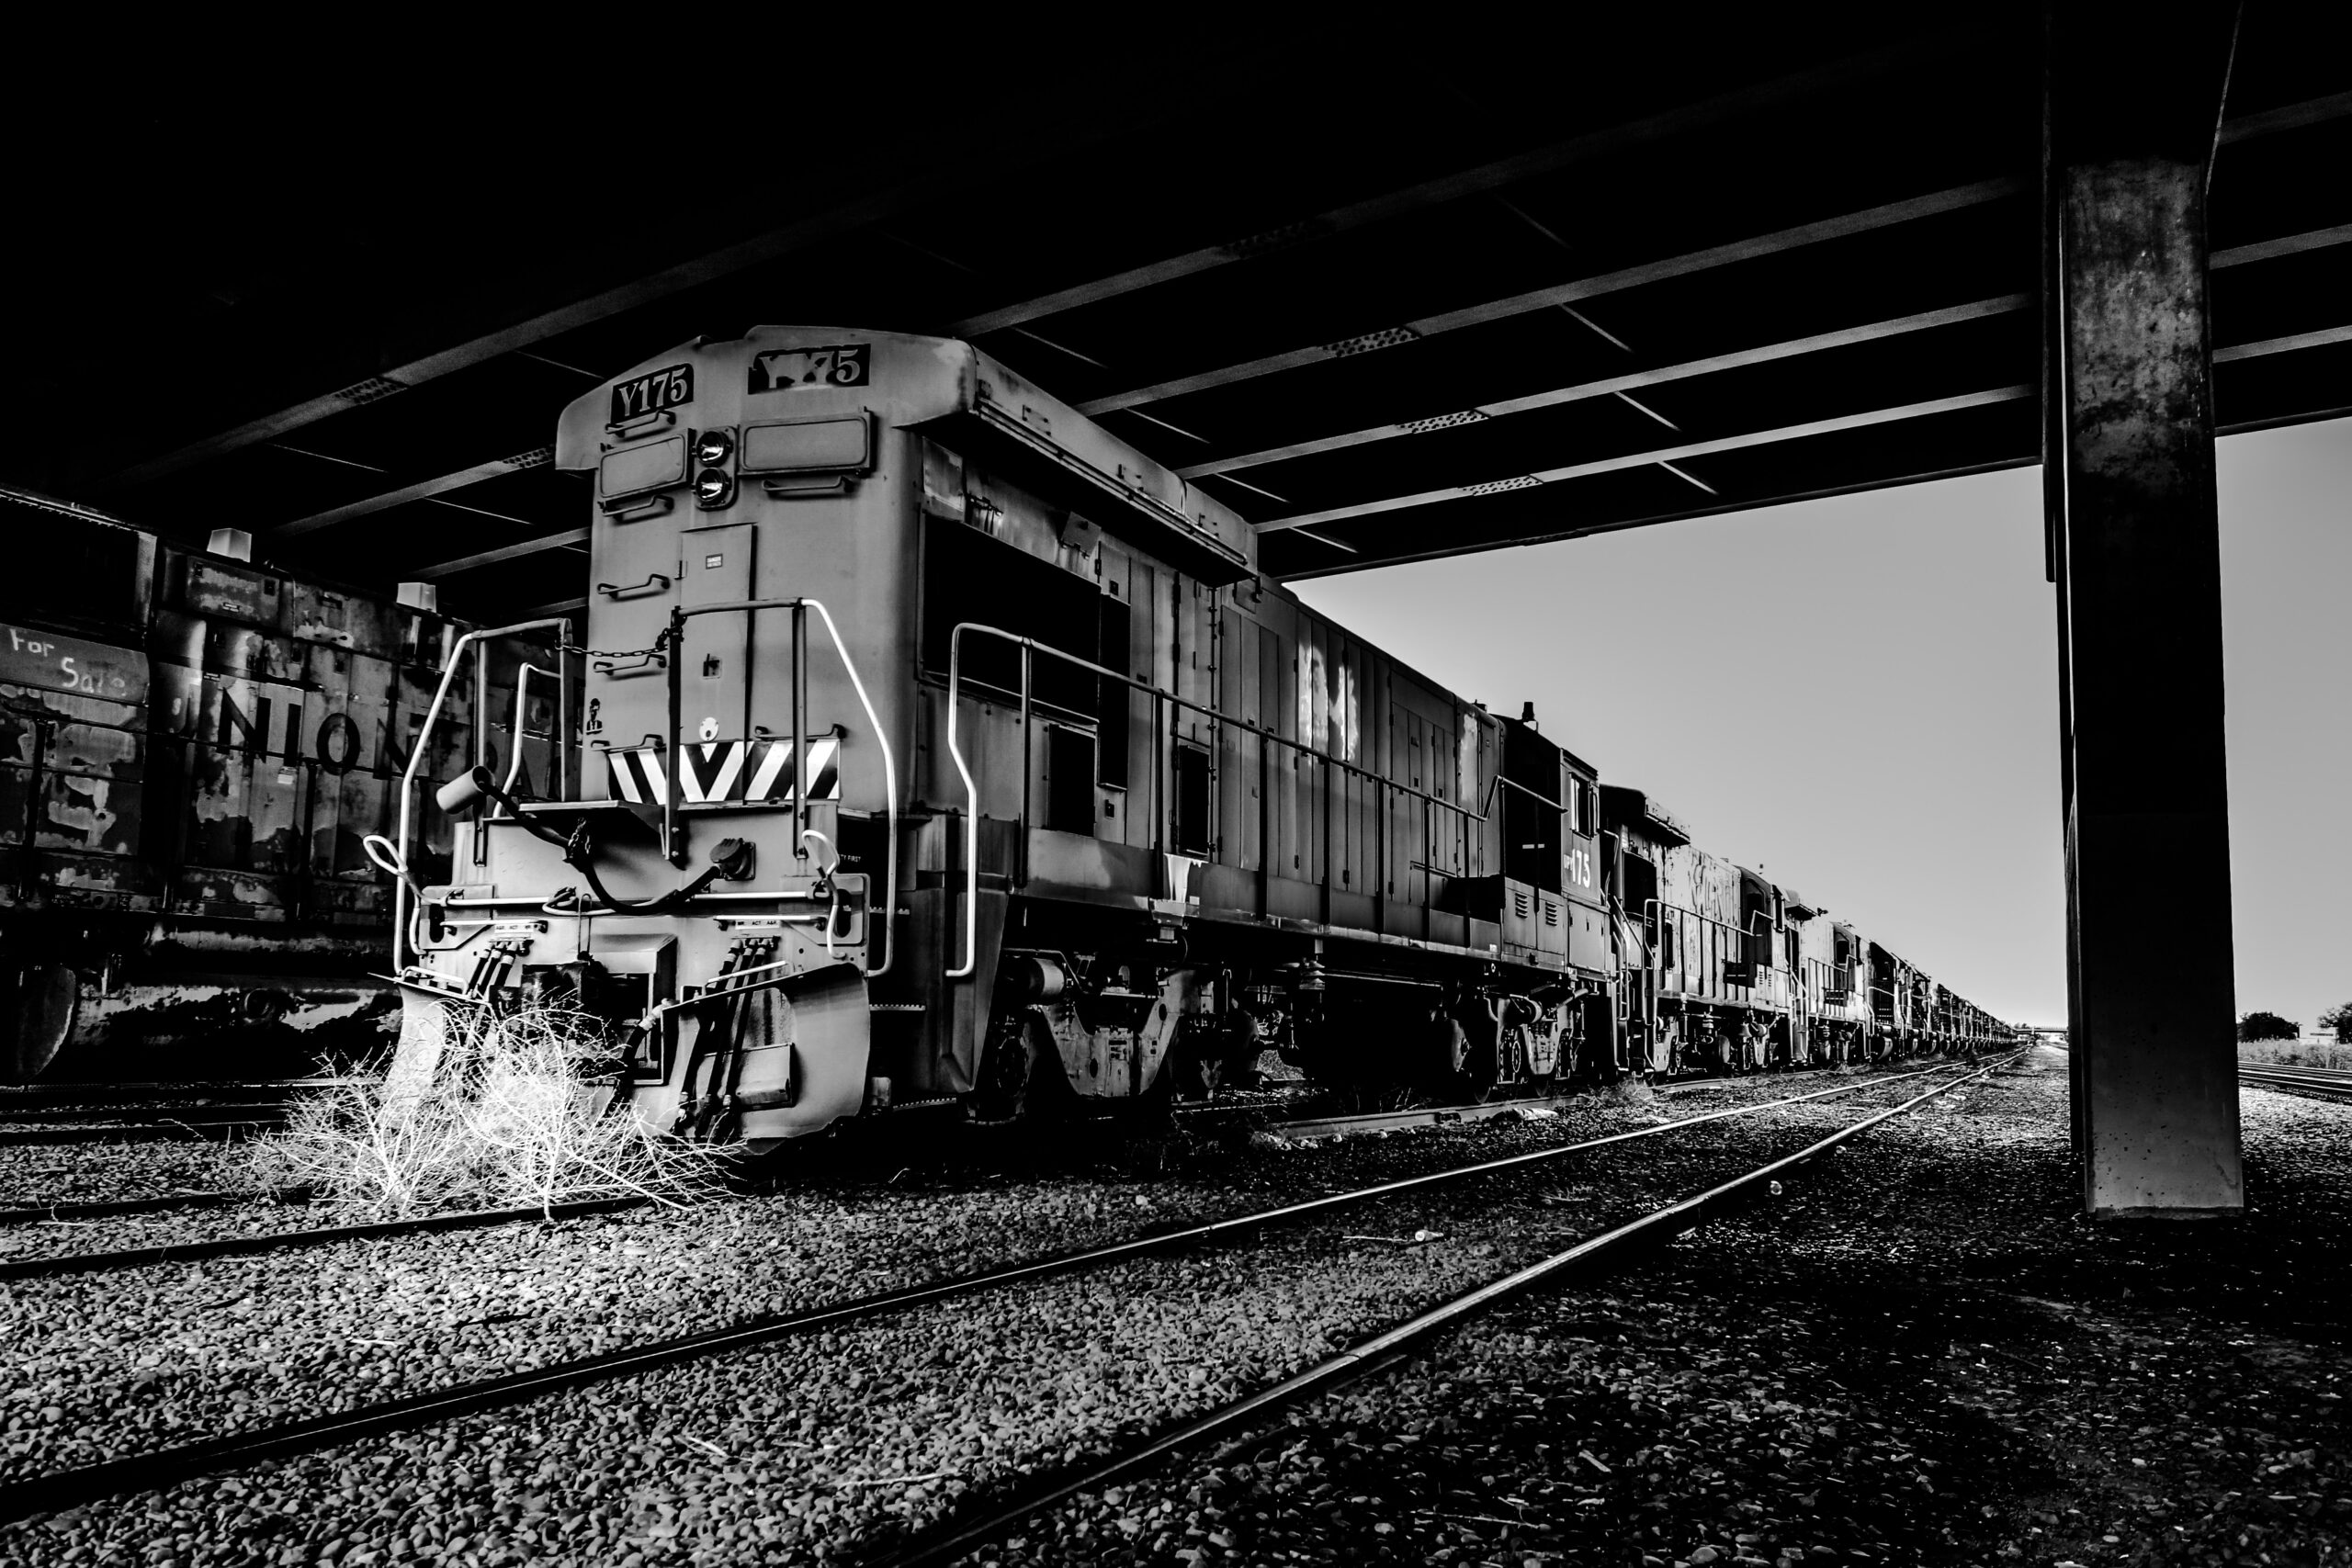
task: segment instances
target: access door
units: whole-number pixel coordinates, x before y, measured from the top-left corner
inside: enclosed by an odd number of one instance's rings
[[[675,653],[681,660],[681,733],[677,744],[748,739],[752,733],[753,613],[741,611],[693,616],[685,624],[684,644]],[[684,608],[744,601],[752,597],[756,525],[739,524],[687,530],[681,534],[680,604]],[[780,612],[774,619],[782,626],[787,617]]]

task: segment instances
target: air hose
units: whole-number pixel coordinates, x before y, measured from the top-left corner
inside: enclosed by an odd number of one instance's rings
[[[664,913],[685,904],[718,879],[743,880],[752,874],[752,846],[741,839],[724,839],[712,849],[711,864],[687,884],[649,900],[622,899],[608,891],[595,870],[586,819],[566,835],[524,813],[517,800],[500,785],[488,768],[479,766],[440,788],[435,799],[445,812],[454,812],[484,798],[506,807],[514,821],[535,837],[560,849],[567,865],[581,874],[596,897],[616,914],[639,915]]]

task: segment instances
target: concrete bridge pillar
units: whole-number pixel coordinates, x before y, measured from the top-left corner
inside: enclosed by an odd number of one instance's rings
[[[2086,1211],[2094,1217],[2205,1217],[2242,1211],[2223,714],[2223,675],[2207,275],[2206,189],[2235,29],[2235,6],[2050,2],[2045,107],[2045,471],[2052,576],[2057,583],[2075,1135]]]

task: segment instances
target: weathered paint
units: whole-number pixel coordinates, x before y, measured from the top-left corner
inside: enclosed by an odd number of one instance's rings
[[[363,852],[366,836],[389,830],[398,806],[395,780],[407,763],[447,655],[450,628],[436,617],[289,580],[266,569],[197,555],[95,517],[70,516],[63,525],[138,547],[91,551],[123,573],[120,627],[106,639],[21,623],[0,624],[0,953],[116,978],[117,991],[95,999],[76,1040],[87,1051],[185,1026],[215,1042],[219,1068],[243,1071],[226,1042],[261,1019],[276,1032],[298,1034],[342,1015],[310,1001],[290,1009],[233,1001],[272,993],[275,970],[325,966],[354,976],[384,964],[388,882]],[[119,987],[125,961],[173,953],[192,965],[231,959],[254,975],[200,996],[175,983],[154,994]],[[427,777],[444,776],[472,759],[472,692],[461,682],[424,764]],[[452,826],[422,794],[415,871],[430,880],[449,874]],[[516,651],[500,649],[492,665],[493,757],[509,752]],[[534,689],[524,745],[533,776],[548,773],[555,718],[552,690]]]

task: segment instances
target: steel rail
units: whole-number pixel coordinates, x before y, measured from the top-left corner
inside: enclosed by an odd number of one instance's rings
[[[256,1134],[284,1128],[284,1118],[190,1123],[152,1121],[133,1123],[69,1126],[0,1126],[0,1147],[94,1144],[232,1141],[242,1134]]]
[[[147,1104],[124,1100],[110,1104],[56,1103],[45,1105],[39,1102],[13,1104],[0,1102],[0,1128],[54,1122],[117,1122],[129,1125],[176,1122],[190,1123],[266,1120],[284,1114],[289,1100],[184,1105]]]
[[[269,1090],[293,1091],[379,1084],[378,1077],[345,1077],[251,1080],[150,1080],[121,1082],[56,1082],[0,1086],[0,1106],[9,1107],[47,1102],[75,1103],[117,1102],[135,1106],[151,1104],[168,1097],[192,1099],[208,1094],[243,1093]]]
[[[642,1206],[654,1201],[640,1195],[547,1205],[447,1213],[398,1221],[375,1222],[254,1235],[243,1235],[102,1252],[0,1261],[0,1280],[51,1278],[140,1267],[293,1250],[339,1242],[492,1227],[537,1220],[555,1220],[608,1213]]]
[[[2352,1097],[2352,1078],[2314,1077],[2295,1074],[2247,1072],[2242,1069],[2237,1076],[2240,1085],[2274,1089],[2296,1089],[2317,1095],[2334,1098]]]
[[[1640,1246],[1686,1234],[1750,1197],[1776,1178],[1920,1105],[1991,1075],[2011,1056],[1865,1118],[1797,1152],[1650,1213],[1456,1297],[1289,1379],[1166,1431],[1122,1455],[1049,1479],[966,1523],[950,1522],[896,1547],[856,1559],[863,1568],[910,1568],[954,1562],[1046,1508],[1080,1494],[1115,1485],[1209,1439],[1241,1436],[1261,1418],[1377,1372],[1414,1355],[1437,1335],[1559,1275],[1607,1266]]]
[[[0,1226],[122,1216],[188,1209],[222,1208],[266,1202],[293,1203],[300,1199],[266,1192],[195,1191],[144,1199],[85,1201],[0,1209]]]
[[[160,1489],[195,1477],[343,1445],[379,1434],[458,1417],[701,1358],[755,1348],[805,1333],[934,1303],[1017,1282],[1043,1280],[1195,1244],[1396,1193],[1815,1100],[1849,1094],[1966,1065],[1949,1064],[1743,1107],[1729,1108],[1594,1139],[1410,1178],[1073,1253],[1057,1255],[786,1314],[763,1314],[742,1323],[481,1380],[390,1401],[0,1484],[0,1523],[58,1512],[107,1496]]]

